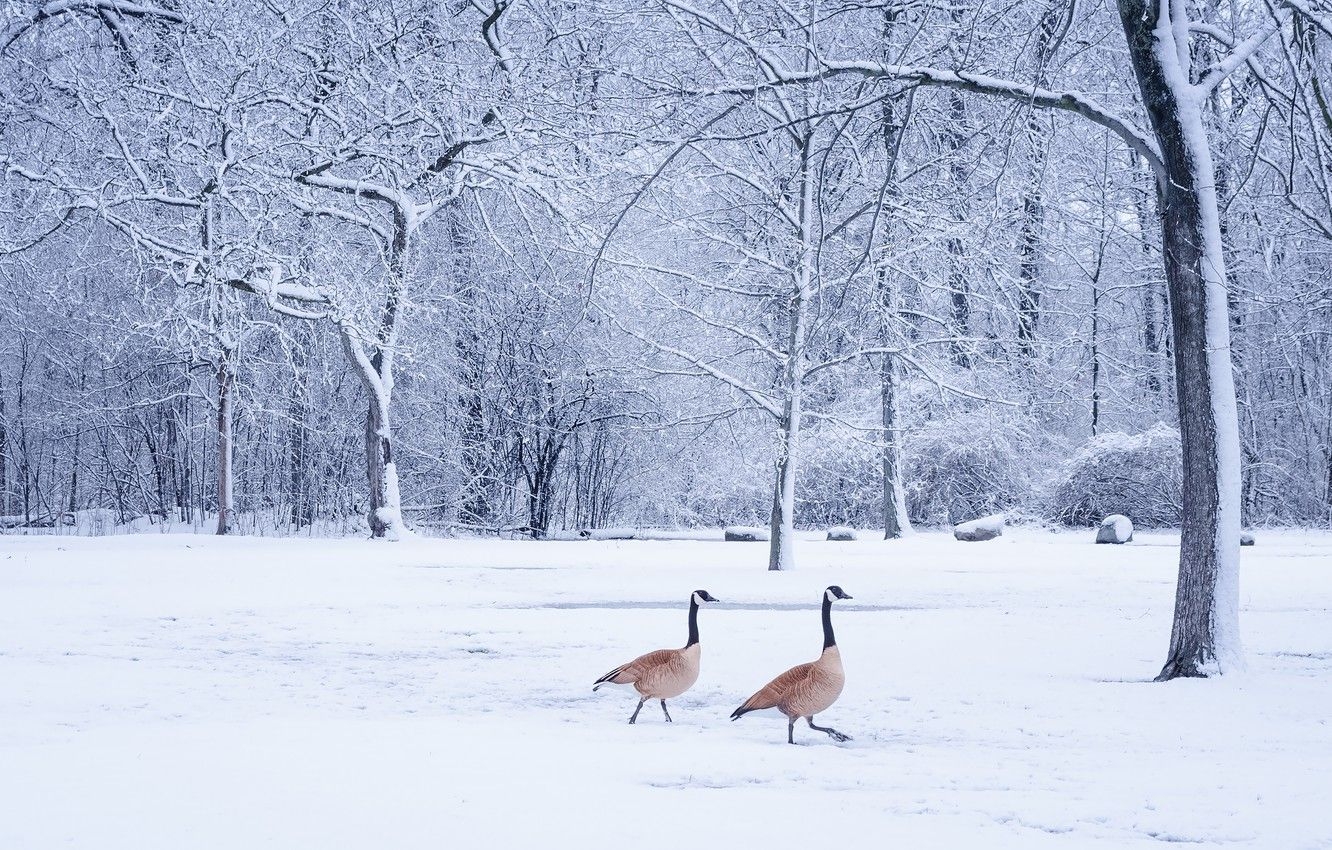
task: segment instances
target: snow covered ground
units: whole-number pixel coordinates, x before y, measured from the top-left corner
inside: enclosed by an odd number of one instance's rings
[[[766,544],[693,541],[549,542],[217,539],[203,536],[0,537],[0,848],[183,848],[700,847],[869,847],[1139,847],[1163,842],[1281,848],[1332,847],[1332,534],[1263,532],[1243,557],[1243,625],[1250,671],[1222,680],[1150,684],[1167,647],[1176,553],[1171,536],[1142,533],[1126,547],[1091,545],[1094,534],[1011,530],[995,542],[962,544],[941,533],[899,542],[801,542],[795,572],[766,573]],[[834,582],[856,597],[833,611],[849,681],[840,701],[819,720],[855,736],[843,745],[799,726],[793,748],[780,718],[726,716],[770,676],[819,652],[819,591]],[[596,676],[646,650],[684,644],[688,593],[701,587],[727,603],[702,610],[703,674],[693,690],[673,703],[671,726],[651,704],[631,727],[632,692],[589,689]]]

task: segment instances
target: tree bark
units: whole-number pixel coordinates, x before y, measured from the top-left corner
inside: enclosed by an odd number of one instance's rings
[[[885,528],[885,539],[897,539],[912,533],[905,497],[898,403],[898,386],[900,375],[900,368],[895,357],[890,354],[883,356],[881,364],[881,423],[884,435],[884,445],[882,461],[883,512]]]
[[[311,500],[307,491],[307,421],[309,413],[308,364],[306,344],[310,337],[308,330],[303,324],[292,349],[293,361],[293,377],[288,400],[288,481],[290,492],[290,522],[298,530],[313,523]]]
[[[218,396],[216,422],[217,444],[217,535],[226,535],[232,530],[233,498],[233,427],[232,398],[234,386],[234,368],[231,349],[223,349],[216,375]]]
[[[967,340],[971,333],[971,309],[969,287],[965,267],[965,247],[960,236],[951,236],[946,241],[946,249],[948,256],[948,286],[950,297],[953,332],[956,338],[952,344],[953,362],[960,368],[970,368],[972,364],[971,350]],[[957,159],[962,146],[962,137],[959,131],[951,130],[945,134],[950,152],[954,158],[951,170],[954,191],[959,199],[963,198],[966,181],[965,171]],[[957,125],[965,119],[965,107],[959,92],[950,92],[951,114],[952,121]],[[966,213],[962,205],[956,209],[954,226],[961,227]]]
[[[392,237],[387,249],[389,288],[373,342],[373,353],[367,355],[366,348],[351,326],[343,325],[340,330],[345,352],[355,367],[369,398],[364,430],[366,471],[369,494],[367,521],[373,538],[397,539],[407,533],[402,517],[400,490],[393,450],[393,436],[390,409],[394,381],[393,371],[398,329],[398,318],[405,292],[407,255],[411,233],[406,211],[394,204]]]
[[[794,505],[799,443],[803,412],[803,395],[807,300],[813,280],[814,246],[813,242],[814,208],[812,164],[810,160],[811,130],[806,128],[799,145],[799,259],[788,301],[788,328],[783,380],[786,396],[778,423],[779,443],[774,494],[770,524],[770,548],[768,569],[772,571],[789,570],[794,566]]]
[[[0,371],[0,515],[8,515],[10,502],[8,470],[8,425],[3,371]]]
[[[884,444],[881,459],[883,518],[886,539],[897,539],[912,533],[906,506],[903,478],[899,388],[902,372],[898,356],[885,352],[880,363],[880,410]],[[897,199],[902,195],[895,174],[902,139],[913,101],[908,100],[906,115],[897,115],[899,96],[884,98],[881,112],[882,134],[885,156],[886,197]],[[894,277],[885,262],[876,272],[881,317],[881,342],[885,348],[890,348],[893,337],[893,323],[900,319],[902,297],[900,280]],[[889,47],[901,10],[891,6],[883,12],[884,62],[890,62],[892,58]],[[891,244],[892,227],[886,225],[883,240]]]
[[[1230,350],[1225,268],[1212,158],[1203,122],[1201,96],[1190,85],[1187,46],[1177,42],[1179,31],[1187,32],[1187,20],[1171,21],[1170,10],[1183,15],[1181,3],[1169,8],[1152,0],[1120,0],[1119,8],[1133,66],[1160,150],[1167,177],[1158,183],[1166,277],[1169,289],[1184,480],[1180,560],[1173,625],[1167,660],[1157,680],[1222,673],[1241,664],[1238,630],[1238,597],[1240,482],[1239,438]]]
[[[1040,262],[1044,237],[1044,217],[1043,178],[1049,151],[1048,134],[1038,119],[1036,110],[1032,109],[1028,116],[1027,133],[1031,149],[1031,160],[1027,186],[1024,192],[1022,225],[1020,230],[1018,312],[1017,333],[1019,355],[1028,358],[1033,354],[1040,312]],[[1042,14],[1037,31],[1035,86],[1046,87],[1046,72],[1055,44],[1063,3],[1049,3]]]
[[[394,531],[392,514],[401,510],[396,497],[396,468],[394,464],[390,424],[387,405],[383,403],[382,393],[371,390],[365,422],[365,437],[366,471],[369,490],[368,522],[373,538],[391,537]]]

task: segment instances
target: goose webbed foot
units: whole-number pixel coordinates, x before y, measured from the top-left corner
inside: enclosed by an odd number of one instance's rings
[[[666,705],[666,702],[663,698],[660,702],[665,718],[666,722],[673,722]]]
[[[823,732],[838,742],[844,742],[852,740],[850,736],[840,732],[830,727],[821,727],[816,725],[812,716],[806,719],[809,726],[812,730]]]

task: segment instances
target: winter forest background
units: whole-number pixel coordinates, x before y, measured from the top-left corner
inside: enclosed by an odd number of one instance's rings
[[[0,524],[106,530],[123,523],[281,534],[344,529],[394,535],[399,526],[537,536],[602,527],[761,524],[788,498],[798,526],[904,527],[966,520],[997,511],[1083,526],[1117,510],[1144,526],[1179,526],[1182,487],[1171,323],[1152,166],[1110,129],[1075,114],[1083,105],[1147,125],[1117,8],[1100,2],[952,3],[417,2],[410,0],[239,3],[76,0],[48,4],[5,2],[0,52]],[[1177,2],[1193,68],[1226,70],[1201,102],[1221,215],[1239,418],[1244,524],[1329,525],[1332,512],[1332,10],[1318,0],[1278,3]],[[830,73],[839,62],[976,74],[941,86],[927,74]],[[991,78],[1020,82],[1030,96],[983,96]],[[1034,92],[1080,92],[1054,110]]]

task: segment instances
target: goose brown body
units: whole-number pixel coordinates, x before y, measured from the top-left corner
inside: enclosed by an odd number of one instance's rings
[[[837,741],[849,740],[849,736],[829,727],[816,726],[814,722],[815,715],[831,707],[840,695],[845,684],[845,675],[839,650],[836,644],[831,621],[831,606],[834,599],[851,599],[840,587],[834,585],[825,590],[822,608],[824,648],[817,660],[793,667],[775,678],[748,699],[732,713],[731,719],[735,720],[751,712],[775,708],[788,718],[788,743],[794,743],[794,722],[804,717],[811,729],[824,732]]]
[[[834,646],[826,648],[816,661],[798,665],[778,676],[748,699],[736,710],[740,714],[761,710],[775,708],[790,719],[795,719],[812,717],[832,706],[840,695],[845,683],[845,676],[838,648]]]
[[[696,643],[681,649],[661,649],[643,655],[609,673],[596,684],[632,684],[637,692],[645,698],[658,699],[669,699],[684,694],[697,680],[700,669],[700,644]]]
[[[697,590],[691,596],[688,621],[689,633],[687,644],[681,649],[663,649],[650,652],[612,670],[595,681],[593,691],[605,684],[631,684],[640,695],[640,700],[629,721],[633,725],[644,703],[649,699],[659,699],[667,722],[672,721],[665,701],[683,694],[698,680],[701,654],[697,622],[697,616],[700,602],[717,602],[706,590]]]

